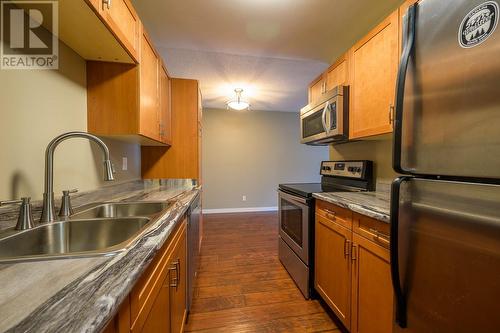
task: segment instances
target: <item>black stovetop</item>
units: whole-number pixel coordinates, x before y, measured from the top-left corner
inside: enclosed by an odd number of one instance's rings
[[[278,188],[286,192],[305,198],[312,198],[312,194],[314,193],[329,192],[333,192],[352,191],[345,188],[340,187],[327,184],[317,183],[296,183],[292,184],[280,184]]]
[[[373,162],[364,160],[357,161],[322,161],[320,170],[321,178],[321,183],[301,183],[279,184],[279,190],[286,193],[307,199],[312,198],[313,193],[330,192],[350,192],[369,191],[374,189],[373,176]]]

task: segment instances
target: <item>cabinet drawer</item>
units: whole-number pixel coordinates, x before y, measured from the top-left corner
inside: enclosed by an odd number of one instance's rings
[[[353,228],[354,232],[386,248],[389,248],[390,226],[388,223],[382,222],[377,220],[357,213],[353,213]]]
[[[171,239],[166,241],[147,269],[135,285],[130,294],[130,300],[132,331],[140,331],[144,323],[148,316],[157,294],[159,293],[167,275],[168,275],[170,260],[173,253],[186,228],[185,219],[178,228],[174,235]]]
[[[320,215],[325,218],[337,223],[349,229],[352,229],[352,212],[348,209],[343,208],[338,206],[324,201],[318,200],[316,202],[316,213]]]

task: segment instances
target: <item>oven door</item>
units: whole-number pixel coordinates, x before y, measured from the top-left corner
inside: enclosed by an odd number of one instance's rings
[[[309,220],[310,208],[306,199],[296,196],[291,195],[282,191],[279,191],[279,235],[283,240],[307,266],[309,262]]]

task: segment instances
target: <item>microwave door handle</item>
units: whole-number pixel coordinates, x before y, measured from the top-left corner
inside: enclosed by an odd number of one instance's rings
[[[327,126],[327,111],[329,106],[329,102],[326,102],[325,106],[323,110],[322,117],[322,121],[323,127],[325,131],[326,134],[328,134],[330,129],[330,126]]]
[[[403,104],[405,88],[406,75],[409,61],[414,47],[416,28],[416,4],[414,4],[409,7],[407,14],[404,18],[403,25],[403,50],[397,76],[396,89],[395,95],[396,97],[395,107],[394,128],[393,153],[393,169],[397,172],[403,174],[409,173],[403,169],[401,160],[402,148],[402,140]]]

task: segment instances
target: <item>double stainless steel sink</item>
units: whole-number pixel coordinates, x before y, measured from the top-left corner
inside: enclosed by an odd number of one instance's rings
[[[151,222],[170,207],[173,203],[165,202],[136,202],[132,203],[99,203],[81,208],[67,220],[43,224],[31,229],[14,233],[0,238],[0,263],[20,261],[107,255],[115,254],[126,249],[148,230]]]

